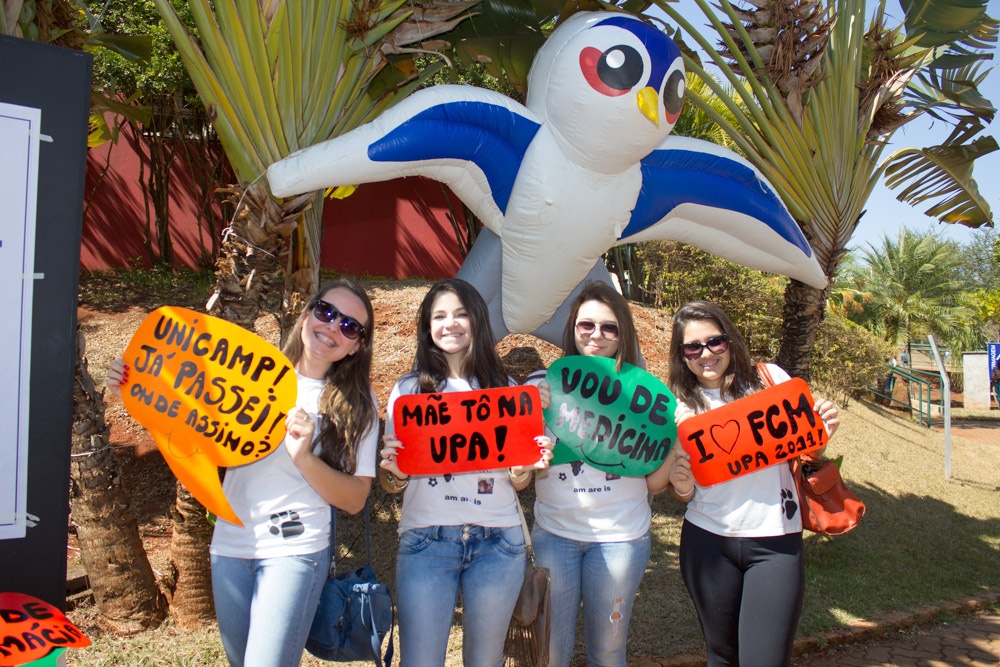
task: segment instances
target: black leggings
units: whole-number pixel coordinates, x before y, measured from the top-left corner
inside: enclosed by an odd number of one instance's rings
[[[760,538],[719,537],[684,520],[681,534],[680,565],[683,579],[696,609],[706,642],[708,667],[779,667],[788,666],[802,605],[804,585],[802,533]]]

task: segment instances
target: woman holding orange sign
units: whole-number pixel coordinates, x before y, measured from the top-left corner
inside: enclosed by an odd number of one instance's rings
[[[292,667],[299,664],[328,572],[330,559],[331,506],[353,514],[363,509],[375,474],[378,427],[377,402],[369,383],[374,322],[372,304],[363,289],[346,279],[324,284],[302,310],[282,351],[297,372],[297,404],[288,411],[284,444],[257,462],[228,468],[223,483],[224,494],[243,525],[217,518],[210,549],[214,603],[221,636],[230,666]],[[115,393],[128,383],[129,367],[119,359],[109,369],[107,384]]]
[[[802,604],[804,585],[801,518],[796,487],[788,464],[773,465],[706,488],[695,483],[687,454],[680,453],[674,466],[675,488],[688,503],[681,534],[680,561],[682,576],[697,611],[706,643],[708,666],[737,665],[759,665],[769,667],[788,665]],[[674,418],[679,422],[764,389],[764,383],[751,361],[744,339],[722,309],[713,303],[698,301],[685,304],[674,313],[670,349],[670,388],[679,402]],[[831,437],[839,425],[837,407],[828,400],[817,400],[814,407]],[[786,382],[790,377],[778,366],[767,364],[774,382]]]
[[[401,667],[428,667],[444,665],[457,595],[462,592],[463,664],[467,667],[501,667],[507,630],[525,574],[526,547],[518,513],[516,491],[529,485],[533,469],[545,468],[551,455],[551,441],[538,433],[539,459],[535,466],[519,466],[508,469],[409,476],[400,470],[396,457],[404,445],[397,439],[393,421],[394,403],[403,395],[484,390],[512,385],[495,350],[485,301],[468,282],[451,278],[434,284],[420,306],[417,327],[418,341],[413,371],[399,379],[390,395],[381,466],[387,473],[382,486],[395,493],[405,490],[399,529],[400,540],[396,575]]]

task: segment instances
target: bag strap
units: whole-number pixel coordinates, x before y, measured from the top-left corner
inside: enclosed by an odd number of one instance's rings
[[[336,545],[337,507],[330,505],[331,518],[330,537],[330,550],[331,554],[329,572],[329,576],[334,576],[336,569]],[[371,565],[371,536],[370,513],[370,500],[367,498],[364,506],[365,531],[367,558],[367,563]]]
[[[525,541],[526,549],[526,554],[531,565],[533,568],[535,566],[533,546],[529,530],[517,490],[515,492],[515,502],[518,510],[521,526]]]
[[[761,362],[756,365],[756,369],[765,387],[773,387],[775,383],[766,362]]]

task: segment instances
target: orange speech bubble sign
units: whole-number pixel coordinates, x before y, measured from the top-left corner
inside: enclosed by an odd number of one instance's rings
[[[0,667],[12,667],[40,660],[55,650],[67,648],[82,648],[90,645],[90,640],[55,606],[29,595],[18,593],[6,592],[0,594]]]
[[[822,422],[813,410],[814,401],[806,383],[797,377],[686,420],[678,425],[678,439],[691,458],[692,473],[700,486],[711,486],[763,468],[782,463],[824,447],[827,443],[827,433]]]
[[[542,457],[534,438],[544,433],[544,420],[537,386],[520,386],[475,391],[404,395],[396,399],[393,408],[393,424],[395,435],[405,446],[397,454],[397,462],[401,471],[409,475],[441,474],[488,470],[506,467],[532,465]]]
[[[297,382],[295,372],[287,358],[274,346],[253,333],[224,320],[179,307],[162,307],[149,314],[135,333],[123,356],[130,369],[129,383],[121,386],[122,399],[128,412],[149,431],[175,476],[209,511],[237,525],[243,525],[224,496],[217,468],[251,463],[273,452],[284,436],[286,412],[296,404]]]

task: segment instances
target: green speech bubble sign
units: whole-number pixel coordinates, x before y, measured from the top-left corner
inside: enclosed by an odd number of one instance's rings
[[[674,414],[677,402],[670,390],[657,378],[634,365],[623,363],[620,372],[615,372],[613,359],[578,355],[571,355],[559,359],[549,367],[546,376],[551,392],[551,405],[544,412],[547,427],[558,437],[551,463],[556,464],[582,460],[594,467],[609,473],[625,476],[644,476],[657,469],[666,457],[677,436]]]

